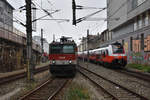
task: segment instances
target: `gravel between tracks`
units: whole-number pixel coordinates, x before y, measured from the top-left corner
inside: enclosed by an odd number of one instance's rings
[[[114,82],[123,86],[143,96],[147,98],[150,98],[150,83],[144,81],[131,76],[131,77],[128,76],[124,74],[118,73],[114,71],[100,66],[85,62],[86,63],[80,62],[79,64],[83,67],[85,67],[91,70],[92,71],[93,71],[102,76],[113,81]]]
[[[65,88],[63,88],[63,90],[56,96],[54,100],[69,100],[65,97],[68,95],[68,92],[70,88],[71,87],[78,84],[79,86],[83,87],[88,90],[88,92],[90,95],[90,100],[105,100],[104,97],[104,96],[101,91],[100,91],[87,79],[81,75],[82,74],[77,73],[75,78],[70,82],[67,84]],[[109,100],[108,98],[107,100]]]

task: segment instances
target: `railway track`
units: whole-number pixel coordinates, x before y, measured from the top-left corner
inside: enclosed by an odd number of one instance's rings
[[[150,75],[148,74],[143,73],[139,72],[137,72],[125,69],[121,69],[123,70],[116,70],[117,72],[127,74],[125,75],[132,76],[139,79],[150,83]]]
[[[5,77],[0,78],[1,82],[0,80],[0,85],[6,83],[17,80],[18,79],[25,78],[26,76],[26,72],[25,71],[20,73],[19,73]],[[37,68],[34,73],[36,74],[46,70],[48,70],[49,66],[44,66],[46,67]]]
[[[25,95],[18,100],[50,100],[54,99],[54,98],[59,92],[59,90],[60,92],[62,88],[65,87],[65,86],[69,80],[70,79],[62,79],[58,78],[60,79],[53,79],[55,78],[48,80],[41,85],[37,87],[37,88],[30,92]]]
[[[122,69],[116,69],[118,70],[114,69],[116,70],[112,69],[112,70],[117,72],[123,74],[130,76],[132,76],[139,79],[150,83],[150,74],[140,72],[136,71],[129,70],[129,69],[124,68]],[[92,62],[92,64],[93,64],[93,63]],[[97,65],[96,64],[96,66],[97,66]],[[109,67],[109,69],[110,69],[110,68]]]
[[[80,66],[79,67],[79,71],[80,73],[91,81],[106,92],[110,97],[111,95],[112,100],[150,100],[149,98],[143,97],[143,96],[138,94],[133,91],[130,90],[125,87],[113,82],[113,81],[110,80],[105,78],[106,77],[103,77],[87,69]]]

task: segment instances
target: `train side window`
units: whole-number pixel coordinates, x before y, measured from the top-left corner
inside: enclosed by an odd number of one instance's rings
[[[108,53],[108,50],[106,50],[106,55],[110,55]]]
[[[101,55],[101,51],[99,51],[100,56]]]
[[[103,53],[104,58],[106,54],[104,50]]]
[[[101,49],[101,57],[103,55],[103,51]]]

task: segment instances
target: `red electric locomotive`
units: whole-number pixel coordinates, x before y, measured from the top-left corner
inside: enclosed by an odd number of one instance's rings
[[[77,58],[77,47],[74,41],[73,40],[69,40],[69,38],[62,36],[64,37],[60,38],[60,42],[55,42],[54,40],[51,44],[50,42],[49,49],[49,53],[50,67],[50,71],[52,75],[57,76],[75,76],[76,72]]]

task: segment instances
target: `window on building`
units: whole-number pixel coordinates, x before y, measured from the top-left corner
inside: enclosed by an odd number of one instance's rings
[[[147,0],[132,0],[132,9],[134,9],[138,6],[139,6]]]
[[[141,29],[142,27],[142,18],[141,14],[138,18],[138,29]]]
[[[124,47],[124,40],[122,40],[122,44]]]
[[[147,12],[148,16],[148,24],[150,24],[150,11]]]
[[[136,8],[137,4],[137,0],[132,0],[132,9]]]
[[[133,41],[132,39],[133,45],[133,52],[136,53],[140,52],[141,50],[141,44],[139,39],[134,39]]]
[[[147,52],[148,50],[148,44],[149,46],[148,42],[148,38],[145,38],[144,41],[144,51]]]
[[[148,26],[149,20],[148,12],[146,12],[145,17],[145,26]]]
[[[147,0],[138,0],[137,2],[137,6],[138,6],[145,2]]]
[[[133,43],[133,39],[134,38],[130,37],[130,51],[134,50],[133,49],[133,45],[132,47],[133,44],[132,41]]]
[[[146,15],[145,12],[142,16],[142,27],[143,27],[147,26],[145,24]]]
[[[144,50],[144,34],[141,34],[141,50]]]
[[[147,38],[147,51],[150,51],[150,35],[148,35]]]
[[[138,27],[137,18],[134,20],[134,31],[136,31]]]

